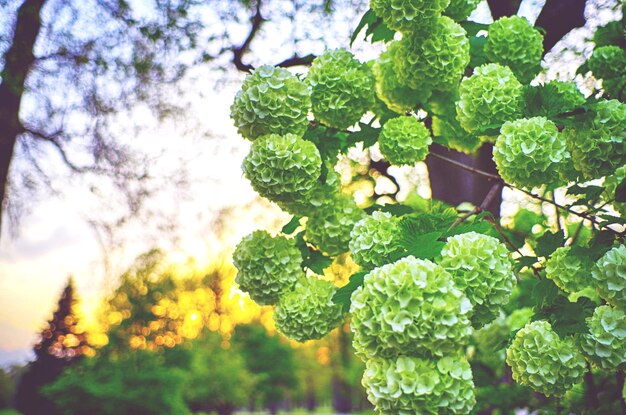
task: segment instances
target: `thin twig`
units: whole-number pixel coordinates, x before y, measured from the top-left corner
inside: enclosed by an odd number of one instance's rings
[[[551,191],[552,201],[555,206],[555,211],[557,228],[560,232],[562,230],[561,221],[560,209],[557,207],[556,206],[556,200],[555,191]]]
[[[465,221],[470,217],[474,215],[478,214],[486,210],[487,208],[502,189],[502,183],[495,183],[491,188],[479,206],[477,206],[472,210],[464,214],[460,217],[449,227],[448,231],[459,225]]]

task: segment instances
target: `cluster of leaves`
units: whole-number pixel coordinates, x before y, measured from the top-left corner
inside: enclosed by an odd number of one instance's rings
[[[617,353],[626,353],[619,323],[610,324],[600,333],[595,308],[605,302],[621,308],[626,290],[626,251],[622,247],[624,219],[602,209],[609,204],[620,210],[624,199],[626,152],[626,105],[616,100],[587,99],[573,83],[562,82],[528,85],[541,68],[542,34],[525,19],[517,17],[501,19],[489,26],[451,20],[476,3],[375,0],[354,33],[366,29],[366,38],[387,43],[387,50],[374,62],[361,63],[346,50],[328,51],[315,60],[309,73],[303,78],[253,73],[244,84],[244,90],[262,76],[266,85],[260,96],[251,96],[256,115],[246,119],[249,131],[264,129],[271,133],[256,138],[243,170],[258,193],[296,216],[266,246],[290,242],[270,255],[245,248],[249,236],[236,249],[240,281],[254,281],[257,287],[240,285],[260,301],[267,287],[277,287],[275,321],[280,332],[300,342],[321,337],[351,313],[355,348],[368,366],[363,381],[371,401],[384,413],[438,413],[445,402],[448,413],[469,413],[476,400],[468,361],[471,336],[481,328],[505,334],[497,346],[504,365],[504,348],[508,342],[507,361],[517,382],[543,394],[561,396],[582,380],[588,366],[604,349],[588,343],[610,339]],[[334,169],[339,157],[360,142],[364,148],[377,144],[390,165],[413,165],[425,159],[432,141],[471,153],[483,142],[494,142],[494,160],[501,176],[496,185],[518,189],[543,203],[559,187],[568,186],[567,194],[574,202],[555,206],[566,219],[577,215],[592,223],[572,227],[552,229],[543,216],[522,210],[510,228],[478,207],[462,214],[440,203],[375,205],[362,209],[343,191]],[[319,276],[334,259],[349,253],[361,268],[339,289]],[[236,100],[231,111],[237,126],[242,124],[243,104]],[[283,276],[277,268],[290,269],[299,264],[296,282]],[[314,114],[305,133],[299,120],[302,113]],[[606,178],[606,186],[589,185],[585,181]],[[622,315],[605,313],[618,322]],[[394,40],[396,30],[402,33],[402,40]],[[297,121],[283,114],[298,114]],[[414,377],[418,367],[425,375]]]

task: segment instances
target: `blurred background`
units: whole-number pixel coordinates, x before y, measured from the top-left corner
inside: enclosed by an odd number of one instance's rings
[[[229,107],[248,70],[263,64],[281,65],[301,74],[314,57],[328,48],[348,47],[351,34],[369,5],[366,0],[0,0],[0,98],[0,122],[11,127],[0,133],[0,143],[10,135],[16,137],[3,207],[0,247],[0,408],[20,406],[25,415],[53,402],[75,414],[135,414],[258,411],[366,412],[371,410],[360,384],[363,365],[353,355],[348,327],[337,328],[324,340],[297,345],[276,334],[269,309],[257,306],[235,287],[231,255],[237,241],[257,227],[278,232],[291,217],[255,195],[239,169],[250,143],[238,136],[229,117]],[[417,203],[432,196],[426,164],[404,169],[389,166],[376,151],[353,150],[339,164],[343,187],[362,206],[408,200]],[[546,79],[571,79],[589,52],[593,28],[619,17],[619,0],[587,0],[584,9],[584,24],[559,41],[545,57]],[[519,194],[504,192],[502,214],[512,222],[520,207],[538,223],[550,215]],[[356,266],[341,256],[325,272],[341,286]],[[362,61],[376,58],[384,46],[365,42],[361,33],[351,49]],[[534,22],[546,1],[523,0],[518,13]],[[486,24],[493,20],[490,6],[484,0],[469,19]],[[590,94],[594,84],[580,84]],[[19,94],[17,105],[7,98]]]

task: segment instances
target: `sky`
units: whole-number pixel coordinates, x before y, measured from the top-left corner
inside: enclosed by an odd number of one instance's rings
[[[206,94],[195,96],[186,117],[200,123],[202,128],[210,130],[210,137],[195,137],[192,130],[181,135],[180,126],[175,123],[153,125],[143,130],[139,136],[131,138],[136,144],[175,149],[168,152],[164,163],[173,164],[180,156],[186,159],[192,180],[191,197],[181,201],[168,192],[159,196],[158,205],[175,216],[179,225],[177,241],[146,238],[146,225],[134,225],[125,230],[130,241],[124,248],[104,256],[100,245],[85,218],[96,202],[78,187],[61,198],[50,198],[33,206],[31,211],[24,219],[16,237],[10,236],[5,228],[0,242],[0,366],[27,360],[38,332],[54,310],[59,296],[70,275],[74,276],[83,309],[89,319],[104,293],[111,289],[114,279],[136,256],[157,244],[167,246],[171,260],[183,262],[189,257],[194,257],[199,265],[206,265],[224,250],[231,249],[241,237],[263,224],[288,221],[290,217],[265,204],[259,209],[238,209],[231,217],[225,240],[217,240],[214,220],[222,208],[252,204],[257,199],[249,184],[242,175],[240,166],[249,146],[248,142],[238,136],[229,117],[229,107],[244,76],[234,74],[219,89],[214,89],[212,83],[215,78],[197,73],[188,86],[190,91],[203,90]],[[533,21],[542,1],[524,1],[520,13]],[[477,21],[488,22],[490,17],[484,2],[472,17]],[[360,50],[357,56],[363,59],[371,58],[372,51]],[[340,44],[346,37],[334,36],[330,43]],[[270,63],[274,56],[266,56]],[[176,140],[175,146],[171,146],[171,140]]]

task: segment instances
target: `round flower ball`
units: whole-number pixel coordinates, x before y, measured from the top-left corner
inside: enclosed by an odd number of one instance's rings
[[[372,69],[376,82],[376,96],[386,104],[388,108],[397,113],[403,114],[412,111],[421,102],[427,99],[431,93],[430,89],[423,86],[419,89],[415,89],[411,88],[402,82],[395,70],[395,57],[400,48],[399,42],[392,42],[386,51],[382,53],[374,63]]]
[[[455,90],[469,62],[470,57],[469,50],[469,42],[465,30],[457,23],[447,17],[443,16],[437,18],[426,34],[416,33],[408,33],[398,42],[399,46],[394,58],[394,65],[396,73],[400,75],[401,82],[416,90],[422,90],[427,86],[430,90],[445,91]]]
[[[626,315],[624,311],[620,309],[608,306],[600,306],[595,309],[593,314],[587,323],[590,332],[580,336],[580,344],[586,357],[596,366],[609,371],[622,370],[626,365]]]
[[[469,317],[472,310],[471,304],[462,292],[456,288],[450,275],[440,266],[430,261],[418,259],[410,256],[374,269],[365,276],[363,285],[353,292],[351,299],[351,328],[354,334],[353,344],[358,355],[368,358],[377,356],[387,358],[403,354],[425,357],[440,357],[457,353],[466,344],[471,331]]]
[[[596,78],[614,78],[623,76],[626,72],[626,51],[618,46],[610,45],[612,46],[604,46],[595,48],[591,56],[588,61],[589,68]]]
[[[430,28],[434,19],[438,17],[448,5],[451,0],[370,0],[370,7],[383,21],[388,27],[394,30],[402,32],[413,32],[425,29]]]
[[[284,135],[290,133],[300,136],[305,132],[309,123],[307,117],[311,104],[310,92],[306,84],[285,69],[266,65],[260,67],[247,76],[240,91],[236,95],[234,102],[231,107],[231,117],[234,121],[239,133],[245,138],[252,140],[264,135],[271,134]]]
[[[305,275],[301,267],[302,259],[300,250],[296,247],[294,241],[281,236],[275,237],[264,231],[256,231],[241,240],[234,251],[233,262],[238,271],[235,281],[243,291],[248,293],[253,300],[261,305],[272,305],[276,303],[282,294],[290,290],[299,278]]]
[[[481,0],[450,0],[448,7],[444,10],[443,14],[449,17],[458,22],[466,20],[469,16],[477,7]]]
[[[487,126],[500,125],[507,121],[519,119],[524,108],[523,87],[508,67],[497,64],[487,64],[475,68],[474,73],[471,77],[464,79],[461,83],[459,91],[460,95],[459,100],[456,105],[457,118],[464,129],[471,133],[479,133],[481,129]]]
[[[570,153],[575,168],[588,180],[594,179],[613,174],[616,169],[626,164],[626,111],[626,105],[616,100],[602,100],[593,106],[592,111],[582,125],[566,127],[563,133],[566,138],[567,147]]]
[[[344,49],[327,51],[314,59],[306,79],[311,88],[312,109],[316,119],[329,126],[341,129],[345,129],[357,123],[374,102],[374,77],[369,67],[359,61],[348,51]]]
[[[541,61],[543,53],[543,37],[540,32],[531,25],[526,18],[518,16],[500,18],[489,26],[487,39],[484,48],[487,57],[490,61],[509,67],[515,75],[517,79],[523,83],[529,83],[541,70]]]
[[[244,160],[242,168],[245,175],[251,183],[252,187],[262,196],[274,202],[290,202],[301,198],[315,187],[321,174],[321,158],[319,152],[313,143],[305,140],[293,134],[279,135],[271,134],[259,138],[253,142],[249,153]]]
[[[360,266],[365,269],[371,269],[389,263],[392,259],[400,250],[395,241],[398,235],[398,230],[399,218],[393,216],[387,212],[376,211],[370,216],[366,216],[354,225],[350,235],[349,249],[354,260]]]
[[[535,117],[527,119],[520,119],[504,123],[501,129],[493,150],[494,159],[499,173],[505,181],[523,187],[531,187],[558,183],[560,179],[559,171],[560,165],[568,156],[565,139],[559,132],[557,126],[551,121],[544,117]]]
[[[473,377],[470,365],[464,357],[447,357],[437,360],[423,359],[406,356],[399,356],[386,359],[377,357],[367,360],[362,382],[365,388],[369,399],[380,413],[388,415],[429,414],[469,414],[475,404]]]
[[[418,161],[423,161],[428,153],[428,148],[432,141],[430,133],[423,123],[419,121],[413,116],[400,116],[387,121],[383,126],[378,141],[381,153],[392,165],[400,166],[405,165],[415,165]]]
[[[611,175],[606,177],[604,184],[605,189],[604,194],[605,200],[610,201],[613,206],[622,216],[626,217],[626,202],[616,202],[616,194],[617,188],[623,181],[626,177],[626,165],[619,168]]]
[[[341,323],[343,317],[341,306],[333,302],[332,298],[336,291],[336,286],[330,282],[313,277],[300,279],[293,290],[282,295],[275,309],[274,316],[276,327],[283,335],[300,342],[322,338]]]
[[[606,252],[596,263],[596,267],[592,268],[591,275],[593,279],[599,296],[608,303],[617,307],[626,308],[626,246],[619,245]]]
[[[278,201],[277,204],[281,209],[294,215],[303,216],[310,216],[332,204],[339,195],[341,191],[341,180],[339,175],[330,163],[326,162],[327,173],[325,179],[320,178],[310,190],[302,194],[297,198],[292,198],[287,202]]]
[[[588,258],[571,254],[571,247],[558,247],[552,254],[545,265],[546,277],[554,282],[559,288],[568,293],[572,294],[577,293],[588,288],[591,270],[593,269],[594,263]]]
[[[457,287],[464,292],[474,309],[474,313],[471,319],[474,327],[480,327],[494,320],[498,315],[503,305],[507,304],[511,293],[516,283],[516,280],[507,248],[496,238],[474,232],[469,232],[450,237],[441,252],[442,258],[439,263],[452,277]]]
[[[536,321],[528,324],[518,332],[512,344],[507,350],[506,362],[512,368],[512,376],[515,381],[547,396],[561,397],[576,384],[582,381],[586,369],[586,365],[584,357],[571,338],[561,339],[553,330],[550,324],[545,321]]]
[[[346,195],[338,195],[331,204],[325,206],[314,213],[308,219],[305,235],[307,241],[315,246],[321,251],[331,256],[336,256],[348,251],[350,239],[350,233],[353,227],[365,214],[355,203],[352,198]]]

